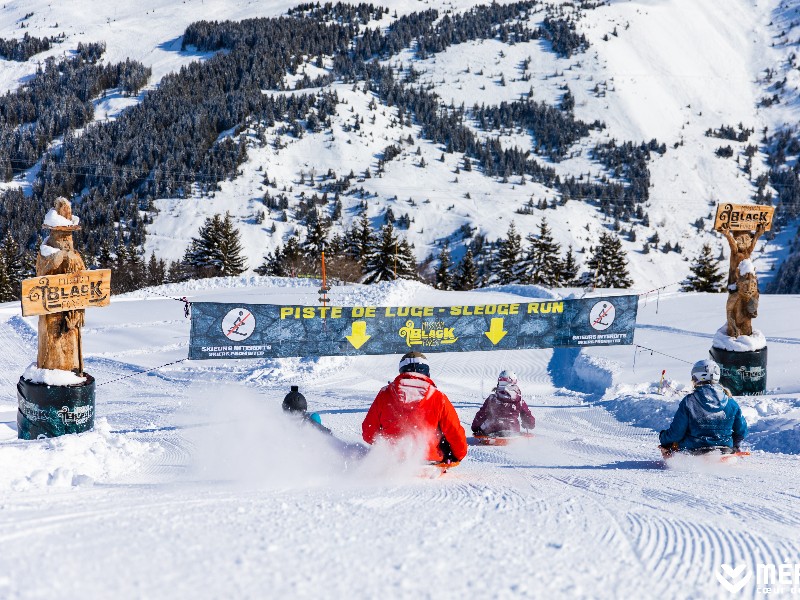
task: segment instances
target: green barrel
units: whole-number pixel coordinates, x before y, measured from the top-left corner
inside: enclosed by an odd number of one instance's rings
[[[755,351],[736,352],[712,347],[710,351],[711,358],[720,365],[721,373],[721,383],[736,396],[741,395],[748,396],[765,394],[767,387],[767,347]]]
[[[45,437],[56,437],[68,434],[85,432],[93,429],[95,412],[95,381],[93,377],[84,373],[86,381],[80,384],[65,386],[53,386],[41,383],[34,383],[21,377],[17,385],[18,399],[18,412],[17,416],[18,438],[27,440]]]

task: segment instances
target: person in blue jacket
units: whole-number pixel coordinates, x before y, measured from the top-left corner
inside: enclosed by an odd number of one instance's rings
[[[287,413],[300,418],[303,423],[309,424],[315,428],[330,435],[332,431],[323,425],[319,414],[315,412],[311,413],[307,412],[307,402],[305,396],[299,392],[298,386],[292,385],[289,392],[285,397],[282,404],[283,410]]]
[[[691,372],[694,390],[683,398],[669,428],[660,432],[659,437],[661,447],[666,457],[676,450],[699,454],[715,449],[728,453],[739,451],[739,445],[748,433],[748,426],[737,403],[720,383],[720,366],[712,360],[702,360],[694,364]]]

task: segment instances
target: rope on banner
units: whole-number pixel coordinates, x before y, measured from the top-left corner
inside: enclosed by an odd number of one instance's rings
[[[115,382],[140,375],[160,369],[165,367],[184,362],[188,360],[188,358],[182,358],[184,359],[177,360],[135,373],[130,374],[111,380],[102,383],[98,383],[97,387]]]

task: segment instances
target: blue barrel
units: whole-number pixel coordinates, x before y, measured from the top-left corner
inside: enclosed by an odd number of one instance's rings
[[[65,386],[53,386],[41,383],[35,383],[21,377],[17,385],[18,399],[18,412],[17,416],[18,438],[27,440],[45,437],[56,437],[67,434],[80,433],[91,430],[94,426],[95,406],[95,381],[93,377],[85,373],[86,381],[80,384]]]
[[[752,351],[736,352],[712,347],[710,351],[711,358],[720,365],[721,373],[721,383],[736,396],[741,395],[748,396],[765,394],[767,387],[767,347]]]

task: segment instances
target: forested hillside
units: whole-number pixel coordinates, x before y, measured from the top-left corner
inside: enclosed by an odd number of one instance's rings
[[[0,98],[0,173],[8,184],[0,194],[0,236],[6,240],[1,263],[8,298],[30,268],[42,236],[42,217],[56,196],[71,197],[83,225],[78,241],[91,265],[116,269],[115,292],[186,278],[244,272],[293,276],[318,274],[323,249],[334,279],[371,282],[394,277],[423,278],[444,289],[467,289],[497,283],[542,283],[555,286],[594,285],[628,287],[638,279],[667,285],[688,276],[701,244],[715,238],[709,227],[714,197],[697,198],[693,207],[678,203],[691,222],[670,224],[670,201],[653,194],[652,166],[684,151],[685,137],[620,139],[604,118],[585,118],[616,89],[613,77],[601,82],[583,65],[598,62],[598,47],[626,35],[630,21],[601,34],[592,30],[608,16],[608,6],[593,2],[569,4],[530,0],[453,10],[452,5],[404,13],[380,4],[300,4],[282,15],[232,20],[198,20],[179,32],[181,52],[202,56],[155,82],[150,68],[132,58],[117,63],[105,60],[107,40],[81,41],[58,57],[47,51],[65,44],[63,35],[0,40],[0,52],[10,60],[36,61],[36,73]],[[799,213],[795,133],[787,129],[772,132],[724,123],[706,131],[715,164],[736,160],[735,172],[749,180],[750,193],[736,201],[776,202],[782,226],[790,226]],[[174,215],[203,215],[167,253],[147,236],[165,236],[165,206]],[[108,94],[137,100],[113,118],[95,119],[95,109]],[[771,285],[777,291],[792,291],[798,284],[796,259],[789,259]],[[340,149],[343,141],[348,145],[336,166],[299,148]],[[470,51],[495,48],[494,74],[478,63]],[[237,199],[231,189],[249,177],[258,194]],[[426,183],[447,189],[439,201],[416,194]],[[779,102],[785,86],[774,84],[775,92],[761,101],[764,110]],[[670,265],[662,276],[655,264]]]

